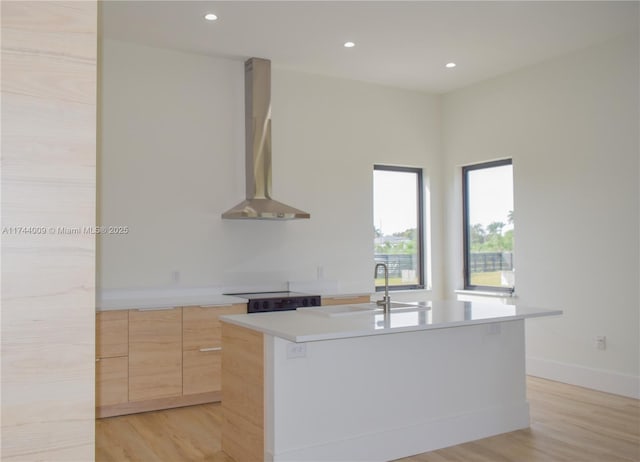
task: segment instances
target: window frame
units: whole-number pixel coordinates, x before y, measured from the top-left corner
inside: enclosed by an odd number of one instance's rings
[[[418,167],[412,167],[388,165],[374,164],[373,168],[374,172],[377,170],[410,173],[416,174],[417,200],[417,231],[416,229],[418,250],[417,254],[418,258],[418,269],[419,275],[417,284],[396,285],[388,287],[389,291],[425,289],[425,270],[424,225],[424,206],[423,169]],[[375,285],[375,292],[385,291],[384,285],[381,286]],[[375,257],[375,248],[374,250],[374,259]]]
[[[509,165],[513,166],[513,158],[503,159],[462,166],[462,217],[463,239],[463,284],[464,290],[496,292],[510,294],[514,293],[516,287],[504,287],[475,285],[470,283],[470,266],[469,262],[470,250],[469,215],[469,199],[468,174],[470,171],[479,170]]]

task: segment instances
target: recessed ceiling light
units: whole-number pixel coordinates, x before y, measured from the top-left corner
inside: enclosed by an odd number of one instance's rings
[[[218,16],[212,13],[207,13],[204,17],[205,19],[210,21],[214,21],[218,19]]]
[[[348,42],[345,42],[343,46],[347,48],[351,48],[355,46],[355,43],[350,41],[346,41]]]
[[[452,62],[450,62],[445,65],[446,68],[454,68],[456,67],[456,63]]]

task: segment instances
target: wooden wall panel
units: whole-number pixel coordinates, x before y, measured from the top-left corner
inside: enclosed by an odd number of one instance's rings
[[[95,226],[97,29],[97,1],[54,2],[2,1],[1,7],[2,53],[2,173],[2,277],[1,281],[2,303],[1,336],[2,360],[1,460],[6,460],[91,461],[94,457],[95,276],[95,235],[82,229]]]

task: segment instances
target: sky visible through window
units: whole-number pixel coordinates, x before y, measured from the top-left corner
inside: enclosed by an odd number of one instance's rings
[[[401,172],[378,170],[374,170],[374,226],[381,231],[383,235],[390,235],[417,227],[417,213],[416,181],[407,181],[416,176]]]
[[[408,174],[401,172],[374,170],[374,226],[381,231],[383,235],[389,235],[416,227],[416,200],[415,196],[416,184],[412,181],[407,181]],[[506,224],[504,230],[512,229],[513,225],[508,223],[508,214],[513,208],[513,169],[511,164],[498,167],[481,170],[481,181],[469,181],[469,197],[478,199],[481,206],[470,208],[470,224],[480,224],[484,227],[495,221],[500,221]]]
[[[469,224],[480,224],[486,228],[491,222],[501,222],[505,224],[504,231],[512,229],[513,225],[508,223],[508,213],[513,210],[513,169],[511,164],[497,167],[470,171],[468,186],[470,202],[469,213]]]

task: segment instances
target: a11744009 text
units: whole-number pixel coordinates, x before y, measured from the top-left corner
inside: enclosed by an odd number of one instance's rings
[[[128,234],[130,230],[129,226],[125,226],[121,225],[117,226],[104,226],[87,225],[83,226],[6,226],[2,227],[2,235],[77,235],[90,234],[95,235],[106,234],[121,235]]]

